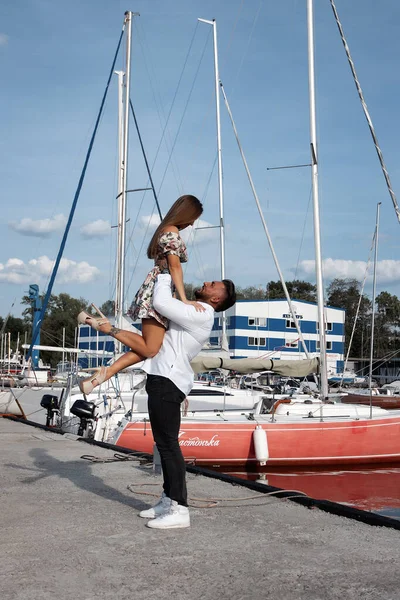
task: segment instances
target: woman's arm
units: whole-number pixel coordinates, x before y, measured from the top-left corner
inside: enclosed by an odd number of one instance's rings
[[[168,264],[169,271],[173,282],[181,300],[185,304],[190,304],[194,305],[197,311],[202,312],[206,309],[199,303],[195,301],[188,300],[186,296],[183,279],[183,273],[179,256],[175,254],[169,253],[166,255]],[[168,225],[163,231],[162,233],[172,232],[179,235],[179,231],[178,228],[172,225]]]
[[[179,257],[175,255],[169,254],[167,255],[168,265],[169,269],[172,280],[175,286],[181,300],[185,304],[190,304],[194,306],[198,312],[204,312],[205,310],[202,304],[196,301],[188,300],[186,296],[183,279],[183,273]]]
[[[171,276],[167,274],[162,274],[157,277],[154,289],[153,304],[155,310],[170,320],[179,325],[196,337],[196,333],[205,327],[211,330],[214,319],[214,312],[206,309],[203,305],[200,305],[203,311],[193,310],[190,305],[195,303],[189,301],[185,304],[177,299],[172,298],[171,287]]]
[[[175,255],[169,254],[167,256],[168,266],[171,276],[173,282],[181,300],[184,302],[187,302],[183,279],[183,272],[179,257]]]

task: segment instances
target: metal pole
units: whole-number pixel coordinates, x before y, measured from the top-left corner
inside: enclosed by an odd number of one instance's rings
[[[115,315],[115,326],[120,327],[122,319],[123,309],[123,299],[124,287],[122,279],[121,266],[123,262],[124,242],[123,238],[125,230],[123,219],[123,204],[126,197],[126,186],[124,189],[124,160],[123,156],[124,152],[124,101],[123,97],[124,93],[124,71],[116,71],[118,78],[118,223],[117,246],[117,269],[116,276]],[[115,340],[115,349],[120,353],[122,345],[119,341]]]
[[[62,354],[62,368],[64,371],[65,353],[65,327],[63,327],[62,334],[62,349],[63,347]]]
[[[8,374],[10,374],[11,366],[11,334],[9,331],[8,336]]]
[[[381,201],[377,205],[376,217],[375,238],[374,258],[373,281],[372,309],[371,330],[370,362],[369,373],[370,404],[370,418],[372,418],[372,379],[373,361],[374,339],[375,306],[376,300],[376,273],[378,250],[378,238],[379,222]]]
[[[20,336],[19,331],[17,337],[16,354],[15,352],[17,360],[19,360],[19,350]]]
[[[128,148],[129,134],[129,108],[130,90],[131,68],[131,51],[132,29],[132,18],[133,14],[130,10],[125,13],[126,41],[126,55],[124,108],[123,125],[123,151],[121,165],[121,201],[119,211],[119,219],[118,228],[119,232],[118,241],[118,261],[117,269],[119,273],[119,289],[118,293],[119,305],[117,308],[118,315],[122,315],[125,283],[125,239],[127,184]],[[117,326],[121,324],[118,321]]]
[[[309,85],[310,123],[311,153],[312,193],[313,197],[314,229],[315,256],[316,264],[316,275],[318,310],[320,353],[320,368],[321,396],[323,400],[327,398],[328,392],[326,350],[325,320],[324,307],[324,294],[322,272],[320,229],[319,197],[318,190],[318,163],[316,121],[315,88],[314,43],[313,22],[313,0],[307,0],[308,45]]]
[[[197,19],[201,22],[212,25],[213,29],[214,66],[215,72],[215,85],[216,107],[217,141],[218,176],[219,196],[220,235],[221,278],[221,280],[225,279],[225,246],[224,223],[223,185],[222,152],[220,113],[219,74],[218,55],[217,30],[217,25],[215,19],[211,21],[203,19]],[[227,345],[226,328],[226,313],[222,312],[222,345]]]

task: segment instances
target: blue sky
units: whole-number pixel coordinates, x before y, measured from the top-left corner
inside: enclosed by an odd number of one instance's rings
[[[32,282],[44,292],[62,237],[127,8],[139,12],[133,27],[132,99],[164,213],[181,193],[195,194],[204,201],[204,223],[218,224],[218,186],[215,165],[216,147],[212,42],[209,25],[197,24],[197,17],[218,20],[220,72],[284,276],[314,281],[314,247],[310,198],[311,184],[309,168],[269,171],[267,167],[309,163],[309,133],[306,0],[172,0],[138,0],[131,6],[117,0],[70,0],[68,4],[55,0],[3,1],[0,8],[0,59],[3,83],[0,105],[1,190],[0,315],[21,314],[20,300]],[[371,246],[377,202],[382,201],[377,289],[400,295],[399,225],[392,206],[328,0],[315,1],[317,115],[322,241],[326,285],[335,276],[362,279]],[[114,77],[58,277],[53,292],[65,292],[100,304],[114,295],[116,202],[117,124],[117,81]],[[399,111],[400,5],[397,0],[337,0],[336,4],[395,191],[400,195]],[[226,235],[226,275],[242,286],[262,286],[278,278],[225,109],[221,99]],[[152,228],[154,204],[150,193],[129,195],[126,302],[128,306],[151,264],[144,254]],[[220,277],[218,232],[215,228],[195,235],[184,279],[195,284]],[[132,122],[130,144],[129,188],[146,187],[147,178]],[[163,129],[171,109],[165,136],[157,155]],[[116,65],[122,69],[123,51]]]

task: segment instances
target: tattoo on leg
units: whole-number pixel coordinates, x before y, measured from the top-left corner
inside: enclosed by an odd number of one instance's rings
[[[122,331],[122,330],[116,327],[112,326],[108,334],[112,336],[113,337]]]

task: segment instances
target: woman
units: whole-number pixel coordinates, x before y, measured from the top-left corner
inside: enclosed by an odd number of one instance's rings
[[[144,282],[138,291],[128,313],[134,320],[142,318],[142,336],[129,331],[129,345],[131,350],[122,356],[110,366],[102,366],[90,377],[80,381],[79,386],[83,393],[88,394],[97,386],[110,378],[118,372],[149,357],[155,356],[161,347],[168,323],[167,319],[155,311],[152,305],[152,300],[155,282],[160,273],[170,273],[176,290],[181,300],[186,304],[193,304],[197,311],[205,311],[204,307],[199,302],[187,300],[185,293],[181,263],[188,261],[186,246],[179,234],[180,231],[193,224],[201,215],[203,211],[202,203],[195,197],[191,195],[184,195],[177,199],[161,222],[154,234],[148,247],[147,254],[148,258],[154,259],[154,267],[148,274]],[[78,316],[78,322],[82,324],[88,324],[95,329],[112,335],[111,325],[101,312],[97,310],[102,318],[96,318],[83,311]]]

